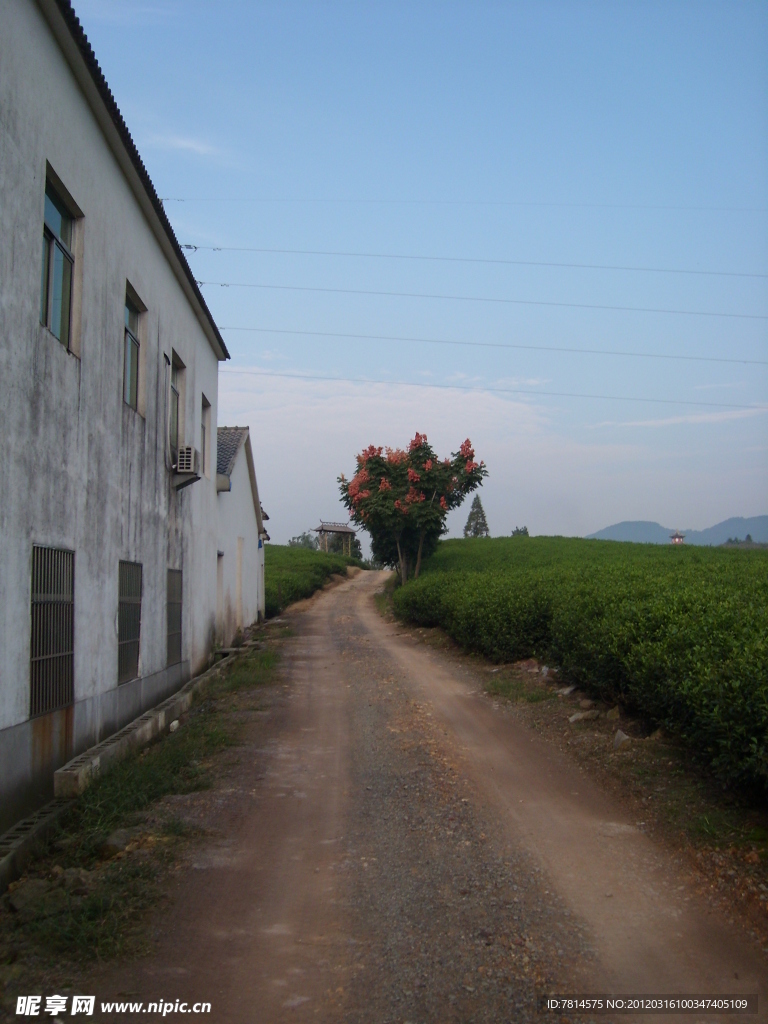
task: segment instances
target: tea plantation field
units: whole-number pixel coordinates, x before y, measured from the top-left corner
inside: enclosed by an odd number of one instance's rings
[[[395,592],[395,610],[400,617],[418,624],[441,627],[464,646],[497,661],[514,661],[534,656],[559,667],[563,678],[606,700],[620,700],[624,706],[680,736],[724,781],[768,791],[768,551],[670,547],[560,538],[502,538],[442,542],[420,577]]]
[[[300,547],[267,544],[265,548],[265,597],[267,617],[274,617],[283,608],[292,602],[309,597],[324,585],[333,574],[346,574],[347,565],[362,565],[359,561],[340,555],[329,554]]]

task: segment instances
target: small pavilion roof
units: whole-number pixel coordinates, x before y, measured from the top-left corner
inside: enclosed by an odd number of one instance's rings
[[[347,524],[334,522],[327,522],[321,521],[320,526],[313,529],[313,532],[324,533],[356,534],[356,530]]]

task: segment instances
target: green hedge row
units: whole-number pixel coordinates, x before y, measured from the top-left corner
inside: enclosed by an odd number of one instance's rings
[[[266,617],[273,617],[289,604],[308,597],[323,586],[333,574],[346,575],[347,565],[362,565],[359,561],[344,556],[329,554],[304,548],[267,544],[265,548],[265,589]]]
[[[599,697],[617,701],[684,738],[724,781],[768,788],[768,552],[670,548],[553,538],[446,543],[424,575],[395,593],[395,609],[400,616],[418,624],[440,626],[464,646],[501,662],[536,656],[558,666],[563,677]],[[450,549],[455,545],[467,545],[463,552]]]

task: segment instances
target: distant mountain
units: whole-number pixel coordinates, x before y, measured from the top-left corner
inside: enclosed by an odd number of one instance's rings
[[[669,543],[670,534],[675,531],[666,529],[656,522],[642,521],[624,521],[604,529],[588,537],[587,539],[600,539],[641,543],[647,543],[664,544]]]
[[[733,538],[744,539],[749,533],[755,543],[768,543],[768,514],[749,518],[733,517],[701,531],[680,530],[685,536],[685,544],[718,546]],[[641,521],[624,521],[590,535],[587,539],[600,539],[640,543],[669,544],[674,528],[666,528],[655,522]]]

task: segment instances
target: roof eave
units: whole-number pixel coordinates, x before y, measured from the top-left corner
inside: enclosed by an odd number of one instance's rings
[[[240,450],[249,432],[248,428],[221,426],[217,428],[217,458],[218,456],[218,451],[221,447],[218,442],[220,436],[225,432],[230,435],[233,431],[238,431],[238,438],[236,446],[229,456],[226,466],[219,469],[217,463],[217,472],[229,476],[233,471],[236,460]]]
[[[255,467],[250,439],[250,433],[248,432],[245,437],[245,443],[244,445],[255,513],[256,513],[258,535],[263,538],[266,534],[261,513],[261,505],[258,490]]]

